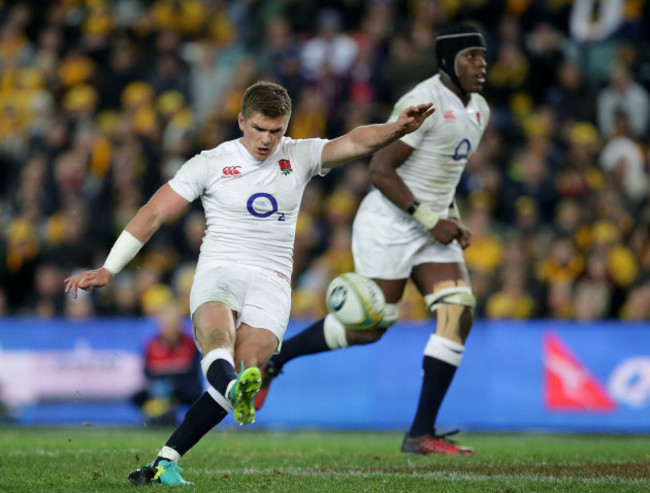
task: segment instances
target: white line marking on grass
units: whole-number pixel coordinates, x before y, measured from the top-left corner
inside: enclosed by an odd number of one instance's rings
[[[565,483],[573,481],[577,481],[592,484],[605,484],[614,481],[623,484],[647,484],[647,480],[642,478],[634,479],[622,478],[615,476],[605,476],[598,478],[588,478],[572,476],[565,476],[561,477],[535,474],[536,475],[514,474],[516,475],[500,474],[491,475],[440,471],[420,472],[416,471],[394,472],[350,470],[321,471],[297,468],[253,468],[231,469],[191,468],[200,473],[215,476],[240,474],[247,475],[274,474],[282,474],[309,477],[323,476],[344,477],[354,476],[363,477],[402,477],[406,476],[425,479],[430,478],[460,480],[486,481],[495,479],[508,480],[515,479]]]
[[[47,450],[43,449],[25,450],[12,450],[3,454],[7,456],[22,457],[31,457],[35,456],[38,457],[42,456],[55,457],[71,455],[76,456],[83,454],[114,453],[115,449],[105,449],[94,448],[90,449],[86,448],[71,448],[73,449],[57,450]]]

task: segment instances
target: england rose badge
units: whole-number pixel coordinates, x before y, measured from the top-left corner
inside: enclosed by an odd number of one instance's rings
[[[278,164],[281,170],[281,173],[286,176],[286,175],[290,174],[293,170],[290,161],[286,159],[281,159]]]

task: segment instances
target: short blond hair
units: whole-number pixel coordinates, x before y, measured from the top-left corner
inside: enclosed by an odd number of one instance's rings
[[[291,115],[292,107],[291,99],[286,89],[280,85],[267,81],[258,81],[246,89],[243,97],[241,111],[244,118],[248,118],[255,113],[260,113],[269,118],[275,118],[287,115]]]

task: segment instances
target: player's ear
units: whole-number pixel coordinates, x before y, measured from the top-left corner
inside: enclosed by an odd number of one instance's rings
[[[242,113],[240,111],[238,114],[237,120],[238,118],[238,124],[241,131],[243,132],[244,128],[244,118]]]

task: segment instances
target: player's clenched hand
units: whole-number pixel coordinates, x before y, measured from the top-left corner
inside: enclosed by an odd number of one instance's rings
[[[461,229],[456,221],[445,219],[440,219],[431,231],[431,235],[439,242],[446,245],[450,243],[461,235]]]
[[[72,292],[72,297],[77,298],[77,290],[80,289],[87,291],[92,287],[102,287],[106,285],[113,276],[108,270],[102,267],[102,268],[95,270],[90,270],[70,277],[63,280],[66,284],[65,291],[66,294]]]
[[[403,135],[410,133],[418,129],[422,124],[435,110],[432,102],[427,104],[422,104],[415,106],[410,106],[403,111],[395,122],[398,124],[400,133]]]
[[[460,232],[459,236],[456,238],[462,249],[466,249],[467,247],[471,245],[473,238],[471,231],[463,224],[460,221],[451,219],[459,226]]]

